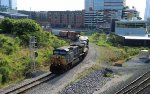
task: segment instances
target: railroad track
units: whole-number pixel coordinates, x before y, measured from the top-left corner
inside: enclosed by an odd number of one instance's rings
[[[114,94],[140,94],[146,89],[150,87],[150,70],[148,71],[132,82]]]
[[[5,94],[18,94],[23,93],[30,89],[34,88],[34,87],[43,83],[49,80],[51,80],[57,77],[59,75],[49,73],[49,74],[38,79],[34,80],[33,81],[23,85],[16,88],[11,89],[3,92]]]

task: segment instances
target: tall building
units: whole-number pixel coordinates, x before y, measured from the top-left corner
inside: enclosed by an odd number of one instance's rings
[[[95,11],[99,10],[103,10],[104,8],[104,1],[106,0],[85,0],[85,9],[87,12],[95,10]]]
[[[111,21],[111,19],[115,18],[120,19],[121,19],[123,7],[125,6],[125,0],[85,0],[85,19],[84,23],[86,27],[93,28],[104,28],[108,29],[106,28],[110,29]]]
[[[17,8],[17,0],[0,0],[0,11],[5,11],[12,10],[16,10]]]
[[[145,14],[145,18],[143,19],[147,20],[147,18],[150,18],[150,0],[146,0],[146,5]]]
[[[114,10],[112,9],[118,10],[122,10],[125,4],[125,0],[104,0],[104,9],[111,9]]]
[[[10,9],[16,10],[17,8],[17,0],[9,0],[9,5]]]

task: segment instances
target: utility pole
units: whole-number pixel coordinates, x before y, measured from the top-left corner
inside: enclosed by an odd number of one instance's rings
[[[30,8],[30,20],[31,18],[31,6]]]
[[[30,55],[31,61],[30,62],[31,70],[34,71],[35,71],[36,67],[36,53],[37,55],[36,49],[36,45],[37,41],[36,43],[36,37],[35,36],[31,36],[30,39],[29,43],[30,51]]]

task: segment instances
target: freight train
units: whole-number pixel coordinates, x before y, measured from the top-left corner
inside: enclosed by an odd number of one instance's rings
[[[51,61],[50,70],[52,73],[59,74],[64,72],[68,70],[73,67],[73,66],[77,64],[84,59],[84,58],[87,54],[89,49],[88,43],[88,39],[86,37],[86,39],[76,42],[73,43],[69,46],[62,47],[58,48],[53,51],[53,56],[52,54]]]
[[[78,39],[78,35],[80,35],[80,32],[71,31],[67,31],[61,30],[53,29],[51,33],[55,35],[56,36],[63,38],[69,39],[75,41]]]

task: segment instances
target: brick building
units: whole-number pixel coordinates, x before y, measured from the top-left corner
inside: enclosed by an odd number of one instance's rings
[[[80,28],[84,27],[84,11],[49,11],[48,14],[48,20],[50,23],[52,27],[68,27],[68,26],[72,28]]]
[[[30,16],[28,17],[34,20],[35,20],[42,25],[46,26],[44,25],[48,23],[49,24],[50,24],[51,27],[56,28],[68,28],[68,26],[72,28],[83,28],[84,26],[84,11],[36,11],[38,12],[34,11],[19,11],[17,12],[22,13]]]

